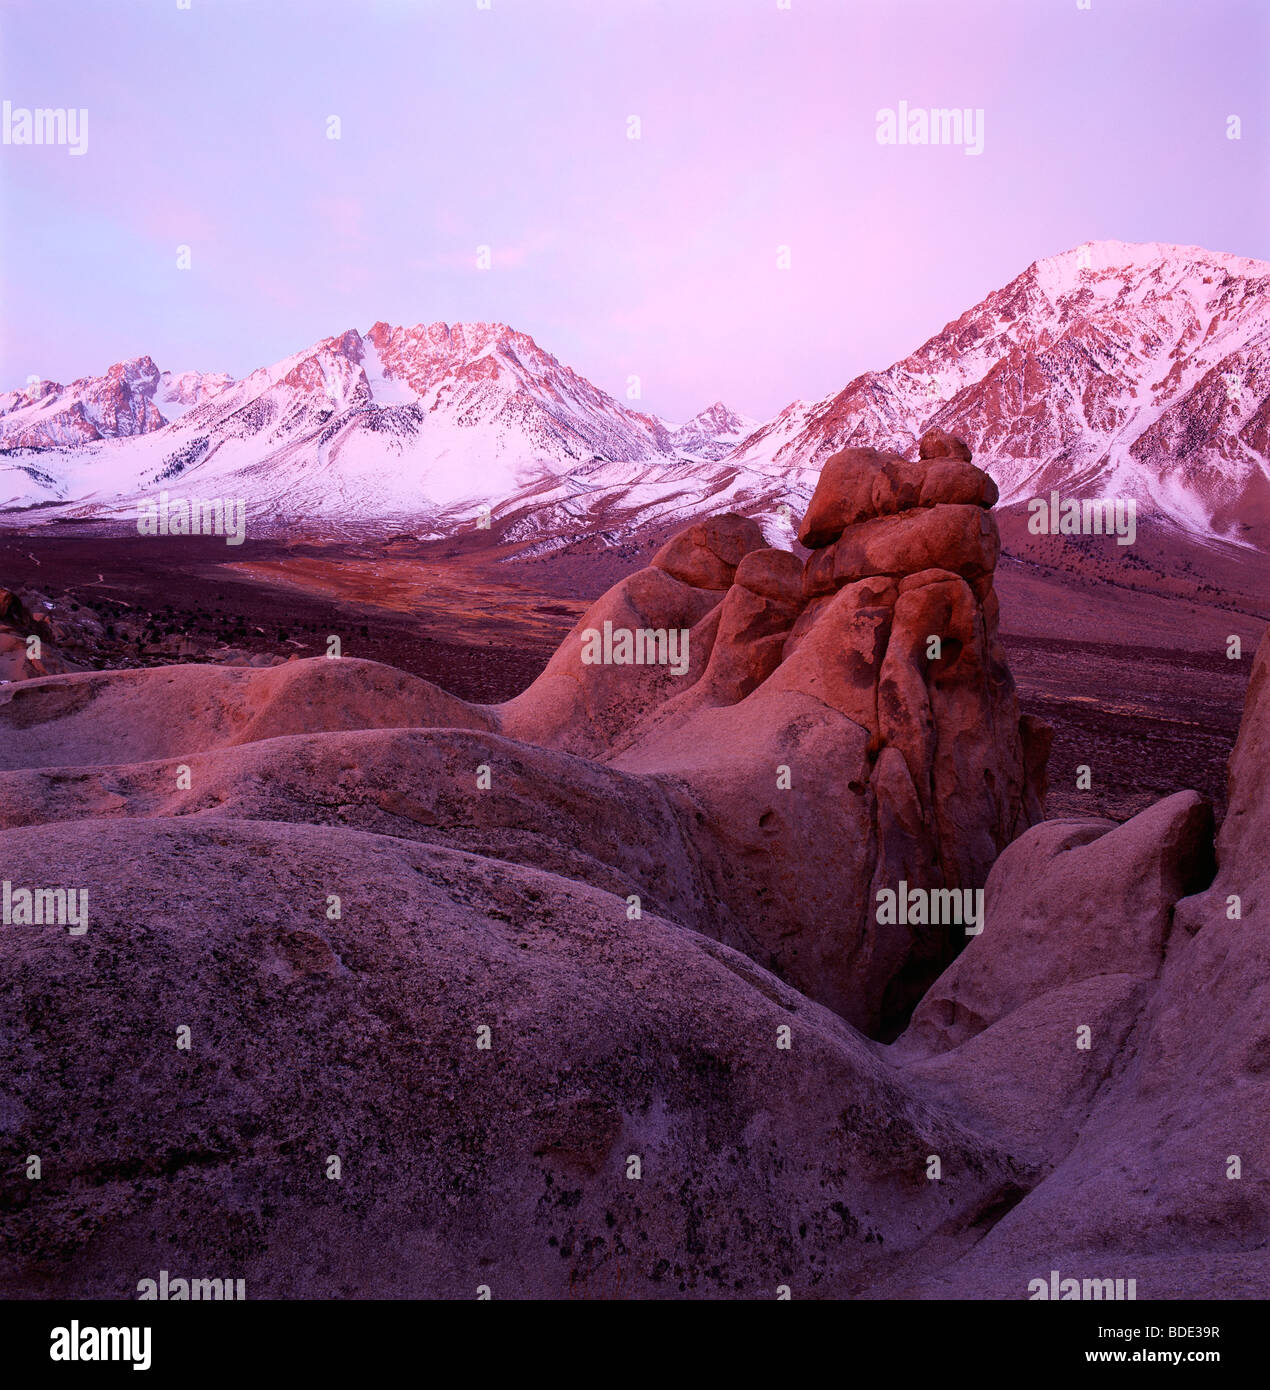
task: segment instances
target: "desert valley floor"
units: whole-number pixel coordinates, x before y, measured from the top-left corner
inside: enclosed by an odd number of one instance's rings
[[[571,548],[565,556],[531,560],[470,534],[450,542],[420,542],[408,537],[360,542],[250,540],[235,548],[214,537],[163,541],[65,525],[25,535],[0,532],[0,584],[38,592],[50,601],[72,637],[65,649],[89,666],[128,666],[214,659],[218,646],[246,656],[320,655],[328,633],[340,633],[346,651],[420,675],[463,699],[491,703],[508,699],[528,686],[587,607],[605,588],[646,563],[671,531],[654,529],[616,550],[592,543]],[[1262,553],[1159,536],[1145,578],[1092,573],[1078,548],[1039,558],[1021,526],[1004,523],[1005,547],[995,578],[1002,609],[1002,636],[1024,708],[1054,725],[1047,814],[1095,814],[1123,820],[1171,791],[1192,787],[1224,807],[1226,761],[1238,730],[1248,665],[1226,658],[1227,638],[1234,633],[1251,653],[1265,628],[1270,562]],[[116,642],[78,620],[73,603],[119,629]],[[1090,790],[1075,791],[1076,768],[1085,763],[1094,771]]]

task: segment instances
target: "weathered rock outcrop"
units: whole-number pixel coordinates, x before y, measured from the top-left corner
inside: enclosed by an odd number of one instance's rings
[[[1066,1277],[1136,1277],[1139,1297],[1266,1297],[1270,1292],[1270,1050],[1264,1007],[1270,988],[1270,810],[1265,771],[1270,745],[1270,635],[1257,652],[1238,741],[1230,760],[1230,810],[1213,847],[1211,809],[1193,792],[1176,793],[1121,825],[1103,821],[1051,821],[1031,829],[1004,852],[989,876],[985,929],[931,989],[891,1054],[912,1081],[947,1104],[976,1132],[992,1136],[1022,1160],[1053,1169],[960,1263],[890,1293],[930,1296],[1018,1296],[1028,1280],[1059,1267]]]
[[[390,727],[491,728],[491,718],[479,707],[466,704],[427,681],[378,663],[350,658],[334,661],[318,658],[261,669],[192,665],[71,674],[54,680],[29,680],[0,691],[0,770],[137,763],[224,748],[291,734]]]
[[[0,589],[0,682],[28,680],[39,676],[65,673],[77,668],[57,649],[51,624],[44,612],[29,610],[18,595],[7,589]]]
[[[89,886],[91,928],[78,939],[57,928],[6,928],[0,943],[7,988],[0,992],[0,1063],[7,1081],[0,1119],[0,1292],[7,1296],[135,1298],[139,1280],[159,1276],[244,1278],[248,1297],[475,1298],[483,1285],[497,1298],[775,1297],[782,1284],[804,1297],[850,1297],[928,1240],[951,1242],[1026,1181],[1025,1170],[932,1107],[917,1101],[859,1034],[737,953],[651,913],[630,922],[620,898],[553,873],[341,827],[183,816],[51,825],[0,833],[4,871],[19,882],[45,882],[52,863],[66,882]],[[935,1185],[924,1175],[928,1153],[944,1154],[949,1180]],[[31,1154],[42,1159],[38,1182],[25,1176]]]
[[[799,540],[811,549],[829,545],[849,527],[872,518],[888,516],[938,504],[993,506],[999,494],[993,479],[970,463],[970,452],[960,440],[952,440],[947,447],[960,449],[954,456],[938,456],[938,462],[925,462],[937,456],[924,454],[917,464],[896,455],[868,448],[847,448],[832,456],[824,465],[815,494],[799,528]]]
[[[802,531],[821,544],[808,561],[768,546],[754,521],[727,514],[690,527],[592,605],[537,680],[520,696],[497,709],[467,705],[426,683],[366,662],[310,660],[259,671],[188,666],[23,682],[5,697],[0,767],[69,769],[183,758],[189,766],[211,752],[287,736],[400,726],[422,728],[457,784],[443,807],[421,818],[430,837],[520,859],[526,842],[493,833],[491,812],[513,776],[545,805],[573,805],[576,830],[553,829],[553,845],[573,844],[589,882],[615,887],[744,952],[869,1034],[892,1036],[919,996],[966,940],[961,926],[879,924],[875,897],[886,886],[981,888],[996,854],[1040,815],[1045,739],[1019,720],[1013,685],[996,634],[994,489],[985,475],[961,458],[942,456],[925,465],[857,448],[830,460]],[[164,766],[143,777],[112,773],[113,793],[81,772],[9,785],[8,824],[30,823],[56,804],[64,815],[200,814],[262,804],[253,780],[264,775],[259,759],[203,758],[189,796]],[[678,830],[664,844],[667,879],[699,888],[674,895],[630,872],[630,858],[604,823],[596,762],[622,773],[623,804],[663,808]],[[303,780],[286,775],[290,758],[333,786],[347,783],[331,745],[319,742],[280,755],[270,813],[281,820],[313,815]],[[361,742],[365,788],[392,782],[394,757]],[[329,801],[350,824],[357,794],[332,789]],[[438,774],[413,743],[401,756],[424,777]],[[531,814],[518,809],[504,828],[533,835]],[[463,729],[501,736],[482,747],[449,731]],[[543,749],[590,761],[544,758]],[[650,812],[644,838],[661,822]]]
[[[568,749],[662,781],[696,810],[689,826],[715,894],[694,924],[751,955],[870,1034],[893,1035],[924,990],[965,941],[963,927],[882,925],[876,921],[876,893],[884,887],[981,889],[996,855],[1040,816],[1049,731],[1032,720],[1020,721],[1014,687],[997,634],[995,485],[966,459],[961,441],[931,435],[927,464],[868,449],[846,449],[827,463],[799,534],[813,550],[807,562],[766,545],[754,524],[728,516],[689,529],[663,547],[650,566],[614,587],[586,613],[537,682],[498,711],[499,728],[511,737]],[[584,644],[605,625],[682,632],[689,652],[678,674],[661,665],[586,665]]]

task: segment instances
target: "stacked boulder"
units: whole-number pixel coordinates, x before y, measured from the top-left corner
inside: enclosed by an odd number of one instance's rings
[[[846,449],[828,461],[799,532],[799,540],[813,551],[803,574],[804,608],[787,642],[785,682],[815,688],[818,676],[832,666],[832,649],[849,655],[851,682],[840,685],[838,708],[869,730],[879,751],[874,781],[884,817],[906,823],[915,817],[924,830],[904,867],[921,867],[922,886],[982,886],[989,867],[1006,844],[1040,818],[1050,731],[1027,717],[1020,721],[1015,688],[998,635],[999,607],[992,581],[1001,542],[990,509],[999,495],[993,479],[973,465],[965,443],[935,428],[921,438],[919,463],[870,449]]]
[[[960,440],[934,429],[921,439],[917,462],[867,448],[846,449],[828,460],[799,531],[808,559],[770,547],[753,521],[728,514],[694,526],[668,541],[649,565],[596,600],[534,686],[498,710],[500,732],[519,740],[557,747],[659,779],[677,806],[700,859],[693,871],[712,886],[693,925],[737,947],[873,1036],[893,1037],[925,990],[966,941],[963,924],[878,922],[877,894],[886,887],[981,889],[996,855],[1041,816],[1049,729],[1019,714],[1014,686],[997,633],[995,486]],[[683,628],[689,653],[683,671],[584,664],[583,642],[603,621],[650,629]]]

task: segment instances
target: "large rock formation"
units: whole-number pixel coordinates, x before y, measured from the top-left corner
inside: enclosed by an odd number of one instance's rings
[[[550,872],[350,828],[189,816],[47,825],[0,834],[5,872],[18,882],[89,884],[91,927],[80,939],[51,928],[4,928],[4,973],[13,986],[0,993],[0,1061],[7,1079],[0,1126],[3,1295],[134,1297],[141,1278],[242,1277],[248,1297],[475,1297],[483,1285],[497,1298],[775,1297],[782,1283],[802,1297],[850,1295],[928,1240],[952,1243],[1027,1179],[1012,1159],[912,1096],[860,1035],[738,954],[651,913],[629,921],[621,898]],[[947,1183],[926,1181],[928,1153],[945,1155]],[[26,1177],[31,1154],[43,1164],[38,1182]]]
[[[347,823],[381,825],[396,774],[439,761],[472,769],[460,794],[423,821],[445,843],[469,843],[486,852],[497,821],[499,852],[518,859],[549,832],[555,845],[607,869],[598,879],[732,946],[872,1036],[894,1036],[926,987],[966,941],[960,925],[879,923],[876,899],[881,888],[981,888],[998,852],[1040,815],[1044,741],[1022,723],[997,635],[992,482],[968,461],[940,455],[928,464],[857,449],[830,460],[801,531],[818,545],[807,562],[769,546],[754,521],[727,514],[690,527],[660,549],[650,566],[617,583],[583,617],[532,687],[498,708],[469,706],[422,681],[363,662],[295,661],[264,672],[196,666],[78,675],[58,683],[26,682],[9,696],[0,767],[118,765],[189,755],[200,773],[187,795],[167,770],[14,781],[3,816],[9,825],[46,817],[50,804],[69,814],[198,814],[261,803],[259,759],[206,756],[214,751],[297,733],[374,729],[387,725],[478,731],[503,740],[403,739],[398,759],[363,740],[358,784],[334,802]],[[320,740],[280,755],[271,790],[286,786],[306,818],[305,780],[288,769],[344,787],[343,755]],[[630,873],[631,849],[667,817],[663,870],[644,879]],[[644,834],[603,803],[664,808],[647,816]],[[536,826],[534,799],[562,814]],[[373,787],[378,798],[371,823],[359,807]],[[524,802],[506,799],[512,782],[523,779]],[[489,788],[478,788],[474,768],[491,768]],[[622,639],[649,648],[624,654]]]
[[[916,463],[868,449],[848,449],[828,460],[799,533],[812,552],[807,562],[767,546],[754,523],[726,516],[684,532],[588,610],[535,685],[498,711],[500,729],[514,738],[565,748],[659,780],[694,810],[689,820],[712,889],[711,906],[692,923],[746,952],[868,1033],[891,1036],[966,938],[962,926],[878,924],[876,898],[883,887],[980,889],[997,854],[1040,816],[1049,730],[1019,716],[1014,688],[997,635],[995,485],[967,459],[964,443],[931,434],[921,447],[933,457]],[[663,665],[587,665],[586,641],[608,621],[616,628],[678,630],[687,635],[688,657],[678,675]]]

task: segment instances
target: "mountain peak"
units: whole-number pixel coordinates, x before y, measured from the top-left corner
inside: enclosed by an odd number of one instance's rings
[[[1270,440],[1270,262],[1171,244],[1094,241],[1036,261],[1011,282],[991,292],[903,360],[857,377],[840,391],[803,410],[787,410],[744,442],[728,462],[807,473],[843,447],[869,443],[904,454],[927,429],[937,426],[966,440],[1009,504],[1056,489],[1088,496],[1133,496],[1159,519],[1189,530],[1240,541],[1255,540],[1270,512],[1264,460]]]
[[[1260,280],[1270,276],[1270,263],[1229,253],[1211,251],[1201,247],[1154,242],[1137,243],[1107,239],[1088,241],[1066,251],[1034,261],[1024,273],[1040,285],[1050,295],[1077,290],[1083,282],[1091,278],[1119,277],[1127,283],[1157,274],[1175,279],[1192,269],[1198,271],[1202,283],[1204,271],[1240,279]]]
[[[721,401],[716,401],[704,409],[673,431],[670,437],[673,444],[680,451],[711,460],[721,458],[739,444],[759,426],[758,422],[734,412]]]
[[[346,330],[234,383],[223,375],[161,373],[148,355],[114,364],[103,376],[0,394],[0,448],[45,450],[39,469],[0,463],[0,505],[133,495],[160,476],[244,496],[278,515],[378,519],[481,502],[551,509],[573,517],[582,497],[617,488],[621,506],[664,506],[663,485],[683,517],[718,488],[751,507],[776,494],[793,503],[830,453],[863,442],[904,454],[935,426],[966,440],[1009,504],[1047,491],[1137,497],[1153,514],[1191,530],[1248,542],[1270,514],[1264,459],[1270,450],[1270,264],[1201,248],[1112,241],[1092,241],[1037,261],[890,367],[865,373],[817,402],[793,402],[763,426],[716,400],[677,428],[610,396],[506,322],[443,322]]]

